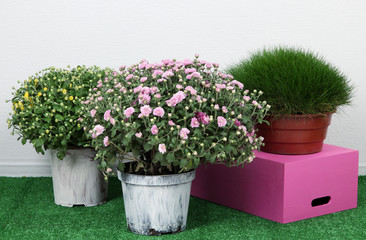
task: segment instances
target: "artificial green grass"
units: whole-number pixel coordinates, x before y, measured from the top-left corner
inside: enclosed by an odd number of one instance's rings
[[[116,239],[217,239],[221,240],[230,239],[366,239],[366,176],[361,176],[359,181],[358,208],[286,224],[277,223],[255,216],[192,197],[190,204],[187,229],[179,234],[167,235],[156,237],[135,235],[127,230],[120,182],[114,178],[110,179],[109,188],[109,199],[107,203],[96,207],[77,207],[69,208],[56,205],[53,201],[52,181],[49,177],[37,178],[14,178],[0,177],[0,239]]]

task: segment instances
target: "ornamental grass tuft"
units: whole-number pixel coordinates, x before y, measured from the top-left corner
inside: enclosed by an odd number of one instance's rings
[[[245,88],[252,91],[255,89],[263,91],[263,96],[271,106],[270,113],[281,116],[289,114],[318,114],[336,111],[337,107],[350,104],[353,91],[353,87],[345,75],[336,67],[317,54],[301,49],[277,47],[273,49],[266,49],[260,50],[252,54],[249,58],[231,66],[226,70],[236,79],[244,84]]]

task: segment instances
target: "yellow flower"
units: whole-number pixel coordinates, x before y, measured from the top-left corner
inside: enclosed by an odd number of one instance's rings
[[[40,92],[38,92],[38,96],[42,96],[42,93]]]
[[[38,79],[37,78],[34,80],[35,84],[36,85],[37,85]]]
[[[63,94],[66,94],[67,92],[66,88],[65,90],[64,88],[62,91]]]
[[[71,101],[75,98],[72,96],[70,96],[69,99]]]
[[[15,108],[18,108],[19,107],[17,103],[14,103]]]
[[[11,107],[14,111],[15,108],[13,104]]]
[[[45,88],[42,90],[47,91],[47,87],[43,87]]]
[[[24,110],[24,107],[23,106],[19,109]]]
[[[72,85],[72,84],[70,84],[69,86],[71,89]]]
[[[29,94],[27,90],[24,95],[24,99],[27,100],[29,99]]]
[[[48,128],[45,132],[48,134],[49,132]]]

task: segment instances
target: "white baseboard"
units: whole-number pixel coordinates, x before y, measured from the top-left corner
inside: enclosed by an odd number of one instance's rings
[[[363,164],[359,166],[359,173],[357,174],[362,175],[366,175],[366,164]]]
[[[45,176],[48,177],[52,176],[51,167],[52,166],[48,163],[35,163],[19,162],[13,163],[15,162],[7,163],[0,162],[0,176],[13,177],[41,177]],[[366,164],[363,164],[359,166],[359,175],[366,175]]]
[[[52,176],[51,167],[50,163],[44,162],[46,163],[42,163],[16,162],[0,162],[0,176],[13,177],[42,177],[46,176],[47,177]]]

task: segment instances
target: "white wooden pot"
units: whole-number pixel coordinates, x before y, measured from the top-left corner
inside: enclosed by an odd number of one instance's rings
[[[191,186],[192,181],[195,177],[195,171],[179,174],[150,176],[138,175],[125,173],[118,171],[118,178],[121,180],[127,224],[129,230],[135,233],[143,235],[159,235],[169,233],[176,233],[185,230],[186,226]]]
[[[103,175],[97,168],[98,162],[93,160],[96,154],[94,150],[90,148],[76,148],[67,150],[66,155],[63,160],[59,160],[56,155],[58,151],[52,151],[51,158],[53,187],[55,203],[62,206],[71,207],[75,205],[96,206],[105,203],[107,199],[108,189],[108,184]]]

